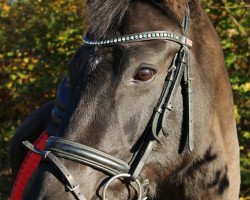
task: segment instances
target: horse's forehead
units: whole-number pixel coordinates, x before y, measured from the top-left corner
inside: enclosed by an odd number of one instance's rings
[[[139,65],[142,63],[157,65],[160,64],[157,62],[164,60],[165,54],[171,51],[172,51],[172,47],[176,47],[171,44],[172,43],[167,43],[164,41],[151,41],[147,42],[134,44],[129,44],[124,52],[124,56],[122,57],[126,59],[126,63],[130,66],[132,66],[137,63]],[[170,46],[167,48],[165,47]]]
[[[137,2],[132,3],[132,6],[130,6],[124,16],[122,26],[121,28],[123,33],[127,34],[144,31],[161,30],[171,30],[175,31],[177,25],[178,27],[179,25],[175,20],[173,16],[169,16],[166,11],[162,10],[161,8],[154,5],[152,7],[152,3],[150,1],[146,2],[141,2],[135,1]]]

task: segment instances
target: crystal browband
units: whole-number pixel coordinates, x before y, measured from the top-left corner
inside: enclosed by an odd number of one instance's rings
[[[111,46],[117,44],[128,43],[140,41],[160,40],[167,40],[176,42],[189,48],[193,47],[192,46],[192,41],[186,37],[167,31],[154,31],[152,32],[146,32],[131,34],[122,36],[118,36],[110,39],[100,40],[93,40],[89,39],[85,34],[83,37],[83,41],[86,45],[95,46]]]

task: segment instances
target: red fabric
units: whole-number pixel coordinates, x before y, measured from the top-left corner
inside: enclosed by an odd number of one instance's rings
[[[17,176],[15,180],[14,187],[13,187],[10,199],[13,200],[21,200],[22,198],[23,193],[26,187],[31,176],[38,166],[41,160],[41,156],[36,154],[32,152],[29,152],[23,162]],[[43,150],[44,148],[45,142],[48,138],[49,137],[46,131],[45,130],[35,142],[34,145],[38,148]]]

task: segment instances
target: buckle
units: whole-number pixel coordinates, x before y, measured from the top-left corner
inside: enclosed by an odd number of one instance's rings
[[[187,37],[185,43],[190,49],[192,47],[193,43],[193,41],[188,38]]]
[[[66,185],[66,187],[68,190],[68,191],[72,192],[78,188],[79,188],[79,185],[77,183],[76,185],[70,186],[71,185]]]

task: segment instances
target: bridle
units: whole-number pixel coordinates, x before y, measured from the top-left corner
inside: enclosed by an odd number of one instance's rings
[[[139,33],[121,36],[103,40],[92,40],[83,35],[83,42],[88,46],[111,46],[120,44],[156,40],[168,40],[180,44],[181,46],[180,50],[176,53],[167,74],[159,100],[154,110],[147,130],[148,134],[143,139],[135,155],[129,164],[124,161],[106,153],[85,145],[60,138],[52,136],[47,140],[45,150],[38,149],[28,141],[24,141],[23,144],[30,150],[42,156],[44,160],[49,161],[59,171],[63,178],[63,183],[68,191],[72,193],[77,200],[84,200],[86,199],[81,191],[79,186],[69,171],[62,162],[60,158],[66,159],[87,165],[97,170],[106,173],[112,177],[105,183],[101,199],[106,200],[106,193],[109,186],[115,179],[124,179],[128,180],[130,185],[137,189],[138,200],[146,200],[147,190],[149,184],[148,180],[141,181],[140,173],[148,158],[156,141],[159,139],[159,134],[161,129],[164,129],[163,119],[167,118],[172,108],[173,101],[183,79],[184,82],[184,87],[187,93],[188,117],[188,146],[190,151],[193,151],[194,147],[193,137],[193,120],[192,97],[192,78],[189,60],[189,49],[192,45],[192,41],[186,37],[189,25],[189,8],[187,4],[186,13],[182,23],[183,35],[167,31],[156,31]]]

